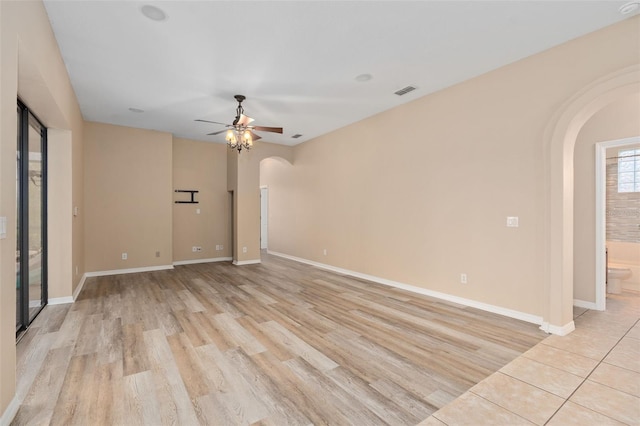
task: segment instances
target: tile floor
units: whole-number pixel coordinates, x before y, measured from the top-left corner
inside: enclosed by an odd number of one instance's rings
[[[607,308],[605,312],[574,308],[575,331],[567,336],[550,336],[491,376],[476,385],[460,397],[436,412],[419,425],[550,425],[640,425],[640,293],[627,291],[620,295],[607,295]]]

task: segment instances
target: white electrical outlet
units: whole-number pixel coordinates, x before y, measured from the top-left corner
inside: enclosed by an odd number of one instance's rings
[[[123,252],[121,256],[122,261],[123,260],[127,260],[128,258],[128,254],[125,252]]]
[[[507,217],[506,226],[509,227],[519,227],[519,218],[517,217]]]
[[[468,282],[467,279],[467,275],[466,273],[462,273],[460,276],[460,281],[462,284],[466,284]]]
[[[242,250],[243,253],[247,253],[247,247],[243,247]]]
[[[327,249],[323,249],[323,255],[325,255],[326,257],[327,253]]]
[[[196,210],[196,214],[200,214],[201,211],[198,207]]]
[[[192,247],[192,252],[196,252],[197,251],[197,247],[195,246]]]

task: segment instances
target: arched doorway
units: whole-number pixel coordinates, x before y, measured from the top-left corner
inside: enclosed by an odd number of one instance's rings
[[[575,329],[572,317],[573,292],[573,152],[578,133],[587,120],[604,106],[621,97],[640,91],[640,65],[633,65],[598,79],[576,94],[563,105],[549,123],[545,137],[545,185],[547,189],[545,226],[546,230],[546,245],[544,303],[544,320],[541,329],[554,334],[566,335]]]

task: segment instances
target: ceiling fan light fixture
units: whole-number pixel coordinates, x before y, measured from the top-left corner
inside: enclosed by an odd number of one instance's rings
[[[228,130],[225,138],[227,142],[231,145],[232,143],[236,143],[237,139],[233,130]]]
[[[249,150],[253,145],[254,140],[258,141],[262,137],[252,132],[255,130],[282,134],[284,130],[280,127],[254,126],[250,125],[254,119],[245,115],[242,103],[245,99],[245,95],[235,95],[234,97],[238,103],[236,110],[236,117],[231,125],[213,121],[198,119],[194,120],[216,124],[221,124],[228,128],[225,137],[227,144],[231,149],[237,149],[239,154],[243,149]],[[224,129],[216,132],[210,133],[207,135],[217,135],[224,132]]]
[[[230,149],[237,149],[240,154],[243,148],[247,150],[251,149],[253,145],[253,138],[251,132],[248,130],[244,129],[240,126],[228,130],[225,138]]]

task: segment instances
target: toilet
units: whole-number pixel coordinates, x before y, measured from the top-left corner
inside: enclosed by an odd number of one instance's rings
[[[631,277],[632,273],[630,268],[623,268],[609,267],[607,270],[607,293],[616,294],[620,294],[622,291],[622,281],[623,281]]]

